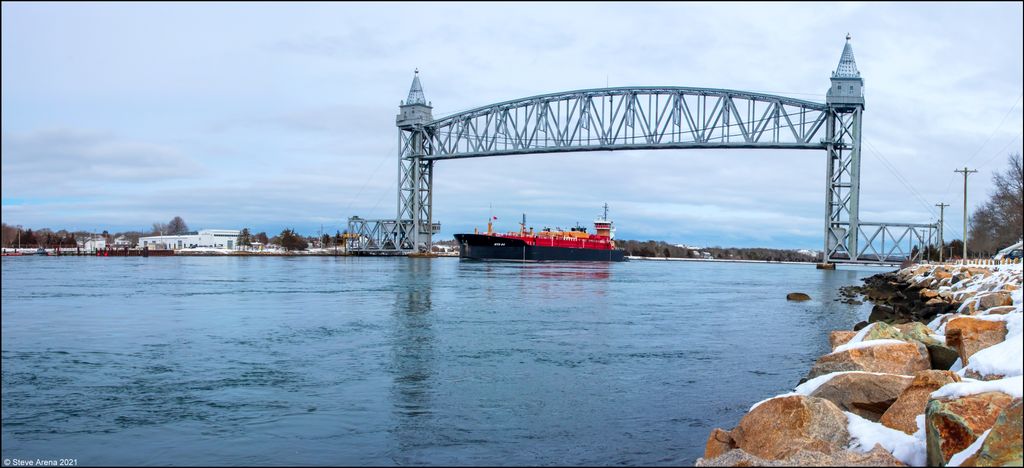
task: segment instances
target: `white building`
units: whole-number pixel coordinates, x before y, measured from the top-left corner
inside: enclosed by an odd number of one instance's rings
[[[207,229],[180,235],[151,236],[139,238],[138,247],[143,248],[163,249],[204,248],[234,249],[240,230]]]
[[[80,248],[87,251],[91,251],[104,249],[107,247],[107,243],[105,237],[97,235],[79,241],[78,243]]]
[[[131,247],[131,242],[126,236],[122,235],[115,238],[113,244],[114,247]]]

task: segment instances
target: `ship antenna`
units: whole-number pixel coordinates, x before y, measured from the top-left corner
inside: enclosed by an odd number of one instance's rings
[[[603,219],[607,220],[608,206],[608,205],[606,202],[604,205],[604,215]]]
[[[487,232],[488,235],[492,234],[493,230],[493,206],[490,202],[489,205],[489,213],[487,227],[488,227]]]

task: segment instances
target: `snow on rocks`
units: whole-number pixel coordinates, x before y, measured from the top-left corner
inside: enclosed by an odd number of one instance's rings
[[[931,368],[928,352],[925,346],[918,342],[913,342],[891,339],[880,339],[842,345],[833,352],[820,357],[812,367],[808,375],[809,379],[837,371],[855,371],[878,372],[891,374],[912,375],[918,371]]]
[[[895,344],[901,344],[906,342],[901,340],[891,339],[880,339],[876,340],[866,341],[849,342],[843,345],[839,346],[829,354],[836,354],[855,349],[860,349],[875,346],[881,346]]]
[[[848,422],[847,429],[850,436],[850,450],[865,453],[870,450],[877,444],[882,446],[901,462],[911,466],[924,466],[927,462],[925,452],[926,444],[925,440],[885,426],[879,423],[870,421],[850,412],[845,412]]]
[[[993,392],[1000,392],[1015,398],[1021,398],[1024,393],[1024,377],[1019,376],[996,380],[986,381],[968,380],[945,385],[931,394],[931,399],[955,399],[978,394]]]
[[[700,466],[804,466],[842,463],[859,466],[906,464],[913,466],[993,466],[1020,465],[1022,459],[1021,410],[1024,400],[1024,298],[1021,285],[1024,274],[1021,264],[981,264],[966,265],[920,265],[901,270],[894,275],[877,275],[862,293],[870,299],[888,300],[906,294],[913,297],[912,301],[885,303],[886,310],[872,313],[871,324],[857,331],[833,331],[828,338],[833,351],[820,357],[809,372],[808,379],[790,392],[758,402],[731,432],[716,428],[709,437],[704,456],[696,462]]]

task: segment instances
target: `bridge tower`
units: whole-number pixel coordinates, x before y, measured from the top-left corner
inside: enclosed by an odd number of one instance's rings
[[[831,86],[826,95],[827,114],[825,143],[827,151],[825,239],[823,262],[828,263],[837,260],[857,261],[858,251],[860,174],[861,151],[862,115],[864,110],[863,81],[856,65],[850,40],[851,36],[847,34],[846,43],[836,70],[831,75]]]
[[[396,248],[409,252],[429,252],[432,244],[432,233],[439,231],[440,225],[432,222],[432,177],[433,161],[422,159],[432,153],[427,126],[433,119],[431,106],[426,100],[416,69],[407,99],[401,103],[399,113],[396,117],[396,124],[399,130],[398,212],[396,233],[397,241]]]

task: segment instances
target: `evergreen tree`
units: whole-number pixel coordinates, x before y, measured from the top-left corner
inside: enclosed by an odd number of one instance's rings
[[[236,244],[239,246],[252,247],[252,237],[248,228],[243,228],[240,233],[237,239]]]
[[[38,242],[36,238],[35,234],[31,228],[23,233],[21,237],[21,245],[26,246],[31,246],[36,245],[37,247]]]
[[[301,236],[296,234],[294,230],[290,229],[284,229],[278,237],[280,238],[280,245],[285,249],[289,251],[296,250],[304,250],[309,247],[307,241]]]

